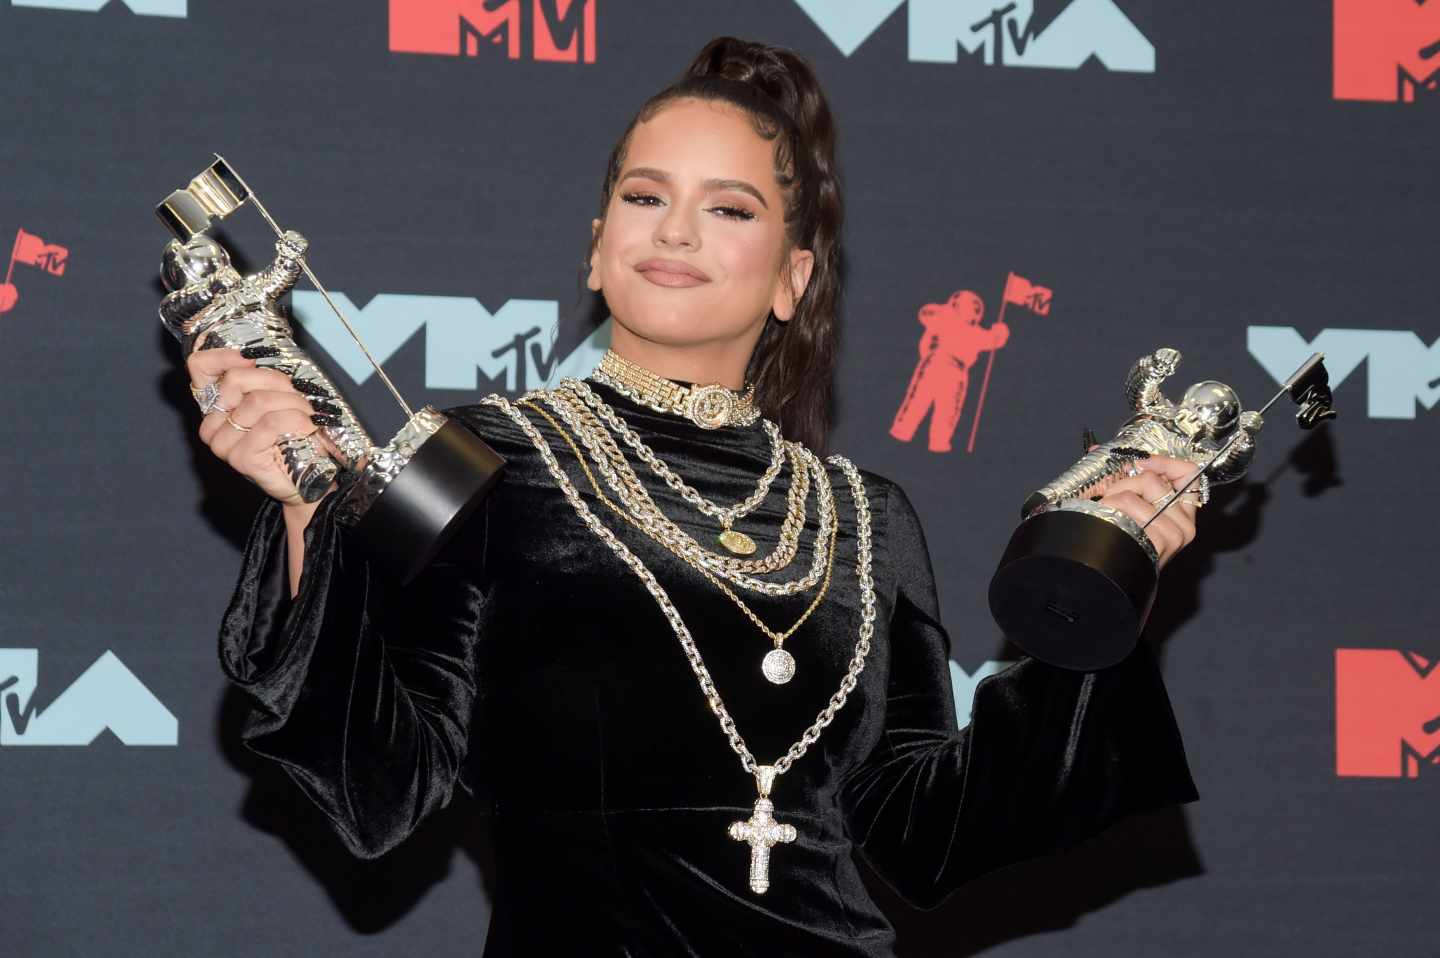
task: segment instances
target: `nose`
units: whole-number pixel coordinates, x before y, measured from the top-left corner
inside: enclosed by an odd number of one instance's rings
[[[679,203],[672,203],[667,209],[666,213],[657,224],[653,239],[655,246],[663,248],[684,248],[692,251],[699,248],[700,242],[699,234],[689,212]]]

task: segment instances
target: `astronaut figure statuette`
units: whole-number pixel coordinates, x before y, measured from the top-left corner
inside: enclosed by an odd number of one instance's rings
[[[300,260],[308,245],[302,235],[289,230],[276,240],[274,261],[258,273],[242,277],[232,265],[228,252],[208,235],[197,234],[184,243],[172,238],[162,257],[161,280],[171,292],[161,301],[159,312],[164,326],[180,340],[185,355],[204,348],[237,348],[262,367],[281,370],[316,409],[315,420],[342,455],[345,468],[351,468],[370,451],[372,443],[339,391],[320,368],[295,344],[290,324],[277,305],[301,275]],[[279,444],[282,459],[303,500],[311,503],[326,493],[340,468],[315,437],[283,437]]]
[[[316,502],[338,482],[335,520],[352,527],[377,561],[407,583],[435,556],[502,474],[505,460],[467,428],[428,406],[413,413],[378,364],[375,368],[409,418],[388,445],[376,447],[331,379],[297,344],[280,301],[302,274],[309,278],[353,337],[353,329],[305,262],[309,243],[298,232],[282,229],[229,164],[217,155],[214,163],[156,207],[156,214],[173,235],[162,256],[161,278],[169,291],[160,304],[161,323],[181,341],[186,356],[199,349],[234,348],[263,366],[283,372],[314,407],[313,421],[335,451],[334,457],[316,434],[280,436],[274,450],[304,502]],[[249,201],[276,232],[275,259],[261,271],[243,277],[233,266],[228,251],[206,231]],[[219,396],[214,386],[191,388],[204,413],[214,411]]]
[[[1096,444],[1062,474],[1030,495],[1022,507],[1022,522],[1012,536],[991,583],[989,598],[992,613],[1006,634],[1036,657],[1068,669],[1091,670],[1113,665],[1132,651],[1156,594],[1159,556],[1142,525],[1125,513],[1097,501],[1139,459],[1156,454],[1195,463],[1196,470],[1187,487],[1204,505],[1213,485],[1233,482],[1247,473],[1255,453],[1255,438],[1263,426],[1262,411],[1244,411],[1233,388],[1212,379],[1194,383],[1175,402],[1166,397],[1161,386],[1180,364],[1180,352],[1163,347],[1135,362],[1125,380],[1125,397],[1133,413],[1108,441]],[[1296,418],[1307,429],[1334,415],[1322,356],[1316,354],[1298,371],[1264,409],[1287,393],[1303,408]],[[1167,509],[1174,494],[1157,508]]]
[[[1061,501],[1082,495],[1098,496],[1136,460],[1155,454],[1190,461],[1201,467],[1224,446],[1224,452],[1201,473],[1197,490],[1202,503],[1208,501],[1210,485],[1233,482],[1246,474],[1255,451],[1255,437],[1263,426],[1263,418],[1255,411],[1241,411],[1239,399],[1231,387],[1209,379],[1188,387],[1177,404],[1168,400],[1161,390],[1161,384],[1177,370],[1181,357],[1178,351],[1163,347],[1135,362],[1126,378],[1125,393],[1128,405],[1135,411],[1110,440],[1087,452],[1076,464],[1027,499],[1021,516],[1028,516],[1037,508],[1058,506]]]

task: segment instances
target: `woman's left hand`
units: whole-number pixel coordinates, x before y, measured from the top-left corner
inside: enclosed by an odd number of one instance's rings
[[[1121,477],[1113,482],[1099,501],[1126,514],[1142,526],[1156,514],[1158,507],[1155,502],[1183,485],[1198,468],[1194,463],[1160,455],[1153,455],[1136,463],[1139,474],[1132,477]],[[1192,485],[1182,497],[1144,530],[1159,554],[1158,568],[1163,568],[1170,559],[1194,539],[1196,532],[1195,517],[1199,507],[1196,486]]]

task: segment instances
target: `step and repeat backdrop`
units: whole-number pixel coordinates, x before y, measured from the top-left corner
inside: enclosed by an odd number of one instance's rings
[[[1015,660],[986,611],[985,588],[1027,493],[1076,459],[1085,426],[1107,437],[1127,416],[1122,379],[1135,358],[1167,345],[1185,357],[1167,392],[1213,377],[1258,408],[1312,351],[1325,352],[1341,417],[1322,430],[1300,431],[1288,401],[1270,411],[1252,469],[1201,512],[1199,538],[1165,571],[1147,639],[1158,647],[1203,800],[1130,821],[1058,858],[1024,864],[973,883],[933,912],[910,912],[876,881],[907,956],[1433,955],[1440,796],[1440,648],[1435,591],[1440,360],[1435,175],[1440,136],[1440,3],[1397,0],[1177,3],[1166,0],[48,0],[0,0],[0,254],[10,250],[0,291],[0,783],[0,938],[8,955],[479,955],[495,873],[484,810],[462,796],[390,856],[355,861],[285,775],[238,745],[246,702],[220,675],[215,636],[258,494],[200,447],[178,348],[156,321],[163,231],[151,208],[223,153],[283,223],[311,239],[310,261],[403,392],[442,407],[588,372],[609,333],[580,276],[607,153],[633,112],[716,34],[791,45],[814,62],[839,117],[849,260],[834,450],[902,483],[924,518],[953,647],[952,675],[961,716],[977,681]],[[290,299],[299,326],[376,435],[390,435],[403,418],[314,291],[303,283]],[[269,228],[248,210],[221,230],[245,269],[273,255]]]

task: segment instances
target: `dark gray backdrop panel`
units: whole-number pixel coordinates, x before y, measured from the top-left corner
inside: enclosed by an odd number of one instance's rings
[[[214,635],[256,496],[198,448],[177,352],[154,321],[161,232],[149,208],[221,150],[247,175],[282,221],[308,234],[319,275],[361,306],[380,293],[557,302],[563,354],[589,332],[577,278],[606,153],[632,112],[711,36],[727,32],[791,45],[814,59],[839,117],[849,210],[849,277],[835,449],[903,483],[925,520],[956,661],[966,672],[1007,656],[985,609],[984,588],[1025,492],[1074,459],[1082,425],[1112,430],[1124,416],[1119,381],[1134,357],[1165,343],[1186,353],[1179,383],[1219,377],[1256,404],[1276,387],[1246,346],[1248,326],[1414,331],[1426,345],[1436,339],[1433,160],[1440,143],[1433,107],[1334,101],[1330,3],[1119,3],[1158,51],[1155,74],[909,62],[906,11],[897,11],[847,58],[793,1],[599,3],[596,63],[585,65],[389,53],[384,4],[191,1],[186,19],[133,15],[118,1],[95,14],[0,5],[0,55],[8,80],[0,106],[0,249],[22,228],[70,250],[64,276],[16,266],[20,301],[0,318],[0,489],[7,545],[0,553],[0,649],[39,648],[39,710],[110,649],[178,719],[177,747],[126,747],[107,733],[87,747],[0,747],[4,939],[12,954],[479,954],[488,919],[485,825],[462,799],[385,860],[352,861],[289,781],[236,745],[242,702],[217,671]],[[905,955],[1422,954],[1431,950],[1426,906],[1434,901],[1433,781],[1335,777],[1334,650],[1368,646],[1434,653],[1434,411],[1420,405],[1413,420],[1369,417],[1364,364],[1336,390],[1343,417],[1328,434],[1301,435],[1283,410],[1270,418],[1252,476],[1203,512],[1201,537],[1166,571],[1153,627],[1204,801],[1133,821],[1070,853],[979,881],[932,914],[893,909]],[[963,451],[977,403],[978,369],[951,454],[886,435],[916,358],[918,308],[968,288],[983,296],[991,322],[1009,270],[1055,291],[1048,317],[1008,307],[1012,341],[996,355],[974,453]],[[445,405],[477,394],[426,387],[424,331],[385,362],[408,396]],[[399,421],[375,379],[349,389],[378,435]],[[267,257],[268,234],[252,213],[226,231],[254,265]],[[1067,6],[1035,2],[1040,23]]]

